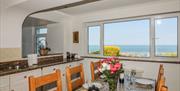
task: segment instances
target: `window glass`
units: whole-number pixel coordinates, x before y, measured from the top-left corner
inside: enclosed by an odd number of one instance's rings
[[[89,41],[88,48],[88,53],[91,54],[100,54],[100,26],[90,26],[92,27],[88,27],[88,43]]]
[[[177,26],[177,22],[178,18],[176,17],[171,17],[173,18],[169,18],[157,19],[155,21],[155,55],[158,56],[177,56],[177,30],[178,30]]]
[[[47,32],[47,28],[41,28],[37,30],[37,34],[46,34]]]
[[[36,49],[37,47],[36,51],[37,49],[37,54],[40,48],[45,48],[47,46],[46,43],[46,37],[38,37],[37,40],[37,44]]]
[[[47,33],[48,29],[46,28],[36,28],[36,41],[35,39],[36,42],[35,47],[36,45],[36,49],[35,50],[38,55],[39,53],[39,49],[41,48],[45,48],[47,46],[46,43],[47,39],[46,41]]]
[[[110,23],[104,24],[104,56],[123,56],[140,57],[149,57],[149,48],[150,26],[150,20],[148,19],[143,19],[145,20],[140,20],[128,21],[122,22]]]

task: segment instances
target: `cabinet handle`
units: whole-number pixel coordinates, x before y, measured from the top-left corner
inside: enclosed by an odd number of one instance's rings
[[[65,74],[62,74],[62,76],[65,76]]]
[[[55,71],[56,69],[57,68],[52,69]]]
[[[27,76],[24,76],[24,78],[27,78]]]
[[[13,91],[15,90],[10,90]]]
[[[68,66],[71,67],[71,65]]]

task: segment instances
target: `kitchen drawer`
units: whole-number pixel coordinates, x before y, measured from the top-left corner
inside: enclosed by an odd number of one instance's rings
[[[5,76],[1,76],[0,79],[0,87],[7,87],[8,86],[9,88],[9,75]]]
[[[6,87],[0,87],[0,91],[9,91],[9,86],[4,86]]]
[[[34,70],[23,72],[10,75],[10,91],[28,91],[29,89],[29,83],[28,78],[29,76],[33,76],[38,77],[36,76],[41,76],[41,69],[37,69],[35,70]]]
[[[77,62],[69,62],[71,63],[67,63],[66,62],[65,67],[74,67],[78,65]]]
[[[55,72],[56,69],[60,69],[59,66],[60,65],[53,65],[55,66],[44,67],[42,70],[42,75],[45,75]]]

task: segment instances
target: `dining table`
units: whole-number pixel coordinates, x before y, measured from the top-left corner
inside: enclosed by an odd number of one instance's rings
[[[116,91],[155,91],[155,85],[156,81],[153,79],[141,77],[135,77],[134,80],[134,82],[133,82],[127,78],[125,78],[124,83],[119,83],[119,79],[117,82],[117,87]],[[105,80],[101,79],[98,79],[90,83],[100,83],[102,87],[98,89],[100,90],[98,91],[109,91],[109,86],[107,82]],[[139,79],[142,79],[151,81],[152,83],[153,84],[146,85],[137,83],[137,82],[135,81]],[[79,88],[74,91],[88,91],[88,89],[82,86],[82,87]],[[86,82],[85,84],[87,84]]]

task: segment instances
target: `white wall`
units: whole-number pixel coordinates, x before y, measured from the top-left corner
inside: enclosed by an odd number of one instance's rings
[[[34,53],[34,43],[33,45],[34,41],[34,36],[35,32],[34,34],[35,28],[33,27],[23,27],[22,36],[22,57],[26,57],[29,53],[30,54]]]
[[[86,55],[86,47],[87,45],[85,27],[84,28],[85,22],[99,21],[103,20],[116,19],[120,18],[136,16],[153,14],[160,13],[176,11],[180,11],[180,1],[178,0],[170,0],[164,1],[166,0],[162,0],[160,1],[152,2],[148,3],[140,4],[117,8],[106,10],[79,15],[74,16],[74,18],[71,23],[67,23],[68,28],[65,32],[65,46],[69,47],[71,51],[72,52],[76,52],[80,54],[81,55]],[[166,63],[165,65],[164,63],[165,69],[165,74],[167,82],[168,88],[169,86],[169,91],[180,91],[180,65],[178,64],[170,64]],[[129,67],[133,67],[141,69],[145,70],[144,71],[144,77],[152,78],[156,78],[157,76],[157,72],[159,68],[159,63],[139,62],[125,62],[125,64]],[[73,44],[72,41],[72,32],[74,31],[79,31],[80,33],[80,40],[79,44]],[[94,59],[89,59],[92,60]]]
[[[21,42],[22,28],[22,24],[25,18],[28,14],[28,12],[15,8],[11,9],[6,9],[3,13],[2,26],[2,30],[1,32],[2,40],[1,39],[2,46],[0,47],[5,48],[21,48]]]
[[[67,20],[63,22],[63,24],[64,28],[63,26],[64,34],[64,53],[68,52],[66,51],[72,52],[72,45],[73,39],[72,38],[73,34],[72,36],[72,30],[74,30],[72,26],[73,26],[73,23],[71,19],[67,19]]]
[[[56,24],[51,24],[47,25],[48,31],[47,35],[47,39],[48,47],[52,48],[51,49],[50,53],[63,53],[64,49],[63,51],[64,41],[64,34],[63,27],[61,23],[54,23]]]
[[[2,45],[1,40],[2,42],[2,35],[1,30],[2,32],[2,13],[3,7],[2,0],[0,0],[0,49]]]
[[[0,16],[1,17],[0,20],[0,57],[1,55],[0,60],[1,62],[6,61],[12,61],[13,59],[17,59],[21,58],[21,43],[22,37],[21,39],[22,31],[22,24],[25,18],[30,12],[21,8],[13,7],[7,7],[5,1],[7,0],[1,0],[0,7],[1,11]]]

